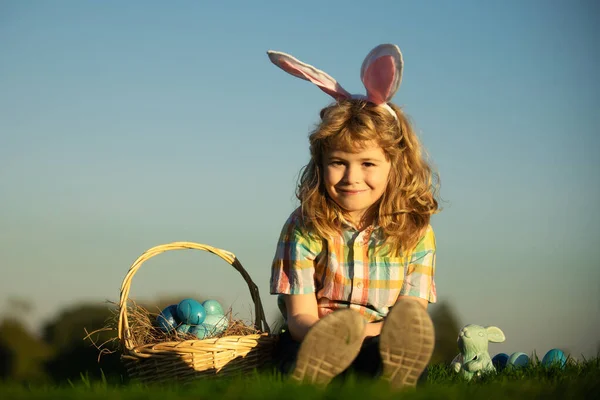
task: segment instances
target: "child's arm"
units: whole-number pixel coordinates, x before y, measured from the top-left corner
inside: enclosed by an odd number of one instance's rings
[[[306,334],[315,322],[316,323],[319,319],[317,302],[315,293],[310,293],[308,294],[285,295],[284,298],[287,310],[287,322],[289,331],[293,339],[299,342],[301,342]]]

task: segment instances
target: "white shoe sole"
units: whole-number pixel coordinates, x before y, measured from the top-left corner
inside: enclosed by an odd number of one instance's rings
[[[363,340],[363,334],[366,322],[365,318],[354,310],[345,309],[336,311],[319,320],[309,331],[302,342],[299,349],[294,370],[291,375],[292,379],[299,382],[325,385],[350,366],[360,351]]]
[[[398,300],[386,318],[382,330],[380,338],[380,350],[383,366],[382,378],[390,383],[393,388],[415,387],[420,376],[430,361],[435,345],[435,336],[434,327],[428,313],[417,301],[403,298]]]

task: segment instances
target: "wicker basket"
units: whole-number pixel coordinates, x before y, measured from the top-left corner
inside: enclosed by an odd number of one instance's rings
[[[271,334],[264,313],[259,294],[259,290],[233,253],[206,245],[189,242],[175,242],[154,247],[146,251],[133,263],[124,279],[121,289],[119,308],[118,335],[122,351],[122,359],[131,378],[144,382],[187,381],[198,378],[230,375],[251,370],[260,366],[271,359],[277,337]],[[248,285],[255,308],[255,328],[262,333],[242,336],[228,336],[198,340],[168,341],[139,345],[128,326],[127,304],[132,278],[144,262],[157,255],[167,251],[193,249],[206,251],[217,255],[226,261],[240,273]]]

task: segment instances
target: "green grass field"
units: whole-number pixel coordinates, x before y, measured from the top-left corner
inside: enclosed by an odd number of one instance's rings
[[[431,398],[448,399],[593,399],[600,398],[600,359],[597,358],[564,367],[566,368],[534,366],[490,375],[473,382],[464,382],[444,365],[430,366],[427,381],[415,390],[393,391],[383,382],[352,377],[342,382],[334,382],[325,388],[308,385],[299,385],[273,374],[259,372],[241,377],[204,380],[185,385],[161,385],[121,384],[104,381],[91,382],[83,377],[79,382],[70,382],[62,386],[35,386],[5,383],[0,386],[0,399],[124,399],[128,400],[139,399],[149,400],[190,399],[198,400],[207,399],[284,399],[288,400],[323,399],[427,399]]]

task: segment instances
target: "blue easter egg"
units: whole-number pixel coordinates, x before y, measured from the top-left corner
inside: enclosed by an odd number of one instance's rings
[[[178,305],[177,308],[177,315],[182,323],[190,325],[198,325],[202,324],[206,315],[204,308],[201,303],[193,299],[190,298],[182,300]]]
[[[209,331],[211,336],[217,335],[223,333],[227,329],[229,322],[227,317],[221,314],[222,315],[215,314],[207,315],[203,323],[203,324]]]
[[[516,352],[512,354],[511,355],[507,362],[507,366],[520,367],[524,367],[528,365],[529,363],[529,357],[524,353],[520,352]]]
[[[224,313],[223,309],[221,305],[218,301],[210,299],[205,301],[202,304],[205,310],[207,315],[223,315]]]
[[[542,365],[549,367],[550,366],[556,365],[562,368],[565,366],[567,358],[564,353],[564,352],[559,349],[550,349],[545,355],[542,360]]]
[[[204,339],[210,336],[208,329],[203,325],[202,324],[198,325],[191,326],[191,327],[188,334],[194,335],[199,339]]]
[[[492,358],[492,362],[495,368],[500,371],[504,369],[506,367],[509,357],[507,354],[503,353],[499,353]]]
[[[182,324],[178,326],[176,330],[178,334],[183,335],[187,334],[189,331],[191,327],[191,325],[187,324]]]
[[[170,305],[161,311],[157,318],[156,322],[159,329],[166,333],[170,332],[174,329],[179,325],[180,321],[177,316],[177,311],[178,305]]]

